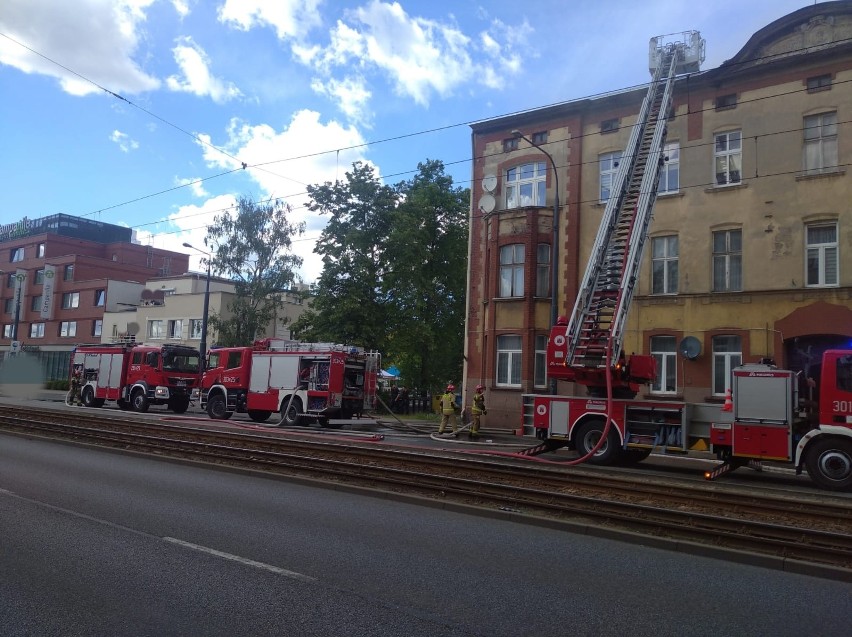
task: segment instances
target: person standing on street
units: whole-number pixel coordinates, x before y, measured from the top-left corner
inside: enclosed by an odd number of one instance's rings
[[[81,387],[81,371],[75,368],[72,373],[70,381],[70,389],[68,403],[70,405],[74,405],[81,406],[80,385]]]
[[[481,417],[486,414],[484,393],[485,389],[482,384],[476,386],[471,408],[472,422],[471,428],[469,434],[469,438],[478,438],[480,435],[479,430],[481,423]]]
[[[456,415],[456,397],[454,392],[455,388],[453,384],[448,384],[445,393],[440,397],[441,419],[438,434],[443,434],[448,423],[452,426],[452,434],[456,435],[458,426]]]

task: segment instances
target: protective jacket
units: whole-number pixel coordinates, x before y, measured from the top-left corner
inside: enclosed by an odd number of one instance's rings
[[[473,401],[471,409],[471,413],[475,415],[481,414],[485,414],[485,401],[484,394],[478,392],[473,395]]]
[[[445,392],[441,397],[440,401],[442,413],[447,415],[455,413],[455,394],[452,392]]]

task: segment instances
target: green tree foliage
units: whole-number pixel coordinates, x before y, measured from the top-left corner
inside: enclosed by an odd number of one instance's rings
[[[455,188],[440,161],[427,161],[418,165],[418,173],[412,180],[399,183],[393,188],[382,185],[371,166],[355,163],[343,182],[308,187],[312,210],[331,217],[314,250],[323,257],[324,269],[312,290],[312,307],[291,326],[300,339],[339,342],[378,350],[401,369],[408,386],[435,387],[461,377],[465,299],[468,189]]]
[[[292,223],[288,217],[292,213],[289,205],[278,201],[262,203],[241,196],[234,214],[227,212],[216,216],[213,224],[208,227],[205,243],[212,251],[211,267],[216,274],[223,275],[235,281],[236,296],[228,306],[230,318],[214,314],[209,317],[210,327],[217,332],[217,344],[225,346],[246,346],[263,334],[283,303],[282,292],[292,289],[295,280],[294,269],[301,265],[303,259],[291,253],[292,237],[304,233],[304,223]]]

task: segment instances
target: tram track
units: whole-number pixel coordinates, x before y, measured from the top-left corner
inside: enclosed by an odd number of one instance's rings
[[[786,568],[820,564],[852,582],[852,501],[836,496],[767,496],[701,483],[678,483],[674,480],[604,475],[600,472],[536,465],[508,459],[427,450],[400,450],[352,440],[294,440],[275,430],[272,435],[224,432],[198,427],[110,417],[101,414],[6,408],[0,419],[0,429],[20,434],[45,436],[180,459],[392,492],[485,509],[497,514],[567,524],[593,535],[608,530],[628,531],[642,537],[741,551],[783,559]]]

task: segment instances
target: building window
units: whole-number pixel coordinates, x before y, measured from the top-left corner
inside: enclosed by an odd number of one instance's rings
[[[30,338],[43,338],[44,334],[45,324],[43,323],[32,323],[30,330]]]
[[[712,338],[713,358],[713,395],[723,396],[731,386],[732,376],[732,370],[742,364],[742,351],[741,336],[716,336]]]
[[[546,354],[548,339],[548,335],[535,335],[535,352],[534,375],[534,386],[537,388],[543,388],[547,386],[546,361]]]
[[[6,339],[11,339],[13,334],[13,330],[14,326],[11,324],[6,324],[3,328],[3,337]]]
[[[737,104],[737,94],[727,94],[729,95],[720,96],[716,98],[715,103],[715,110],[719,111],[722,110],[726,110],[735,108]]]
[[[661,394],[677,394],[676,367],[676,339],[672,336],[655,336],[650,339],[651,354],[656,361],[657,367],[657,375],[651,385],[651,392]]]
[[[5,299],[4,304],[4,312],[7,314],[11,314],[13,310],[14,306],[14,299],[10,298],[9,299]]]
[[[62,299],[62,309],[71,309],[79,307],[79,292],[71,292],[67,293],[64,293]]]
[[[202,334],[203,324],[202,319],[190,319],[190,330],[189,339],[200,339]]]
[[[39,258],[43,258],[45,255],[45,244],[40,242],[37,246],[37,252],[36,257]]]
[[[724,185],[737,184],[741,182],[742,155],[742,146],[741,131],[729,131],[731,132],[720,133],[715,135],[714,161],[716,185]]]
[[[537,247],[536,289],[536,297],[549,297],[551,294],[550,288],[551,282],[551,244],[539,243]]]
[[[742,231],[737,229],[713,232],[713,292],[719,292],[742,291]]]
[[[672,142],[665,145],[663,153],[663,161],[660,171],[660,177],[658,187],[658,194],[675,193],[679,191],[679,142]]]
[[[502,335],[497,337],[497,385],[507,387],[521,387],[521,366],[522,346],[521,336],[517,335]]]
[[[155,339],[161,339],[165,337],[165,328],[164,321],[160,320],[148,320],[148,337]]]
[[[92,336],[99,337],[102,335],[103,321],[100,319],[95,319],[92,324]]]
[[[15,277],[16,273],[12,272],[10,272],[7,276],[6,288],[13,288],[15,285],[16,278]]]
[[[179,319],[175,320],[168,320],[168,338],[173,339],[180,339],[182,335],[182,320]]]
[[[60,323],[59,337],[72,337],[76,336],[77,321],[64,321]]]
[[[94,305],[97,307],[101,307],[105,305],[105,289],[97,289],[94,293]]]
[[[522,244],[513,244],[500,247],[500,287],[499,296],[503,298],[516,297],[520,297],[524,295],[524,266],[525,246]]]
[[[603,203],[609,199],[621,158],[621,152],[617,151],[603,154],[599,156],[600,178],[600,202]]]
[[[506,152],[517,150],[518,146],[518,138],[512,137],[514,138],[508,138],[503,140],[503,151]]]
[[[806,173],[818,173],[837,170],[838,163],[837,112],[831,112],[805,117],[803,126],[804,132],[803,164]]]
[[[652,294],[676,294],[678,287],[678,265],[679,249],[678,238],[675,234],[671,236],[657,237],[652,240]]]
[[[74,264],[64,265],[63,278],[66,281],[72,281],[74,276]]]
[[[24,260],[24,249],[25,248],[21,247],[11,249],[10,254],[10,262],[19,262]]]
[[[40,311],[42,306],[43,299],[43,295],[39,295],[31,297],[31,311]]]
[[[811,287],[837,286],[839,281],[838,268],[838,262],[837,223],[828,224],[814,224],[806,226],[806,286]]]
[[[506,177],[506,209],[530,206],[544,206],[546,202],[546,166],[544,162],[536,162],[520,165],[507,170]]]
[[[40,269],[35,272],[35,278],[34,283],[37,285],[42,285],[44,282],[44,269]]]
[[[605,120],[600,123],[600,133],[609,133],[617,131],[619,128],[620,123],[618,118],[614,118]]]
[[[807,92],[810,93],[828,90],[830,90],[832,86],[832,74],[824,74],[822,75],[807,78],[806,82]]]
[[[548,131],[539,131],[541,132],[536,132],[532,134],[531,139],[534,145],[542,145],[547,143],[548,137]]]

